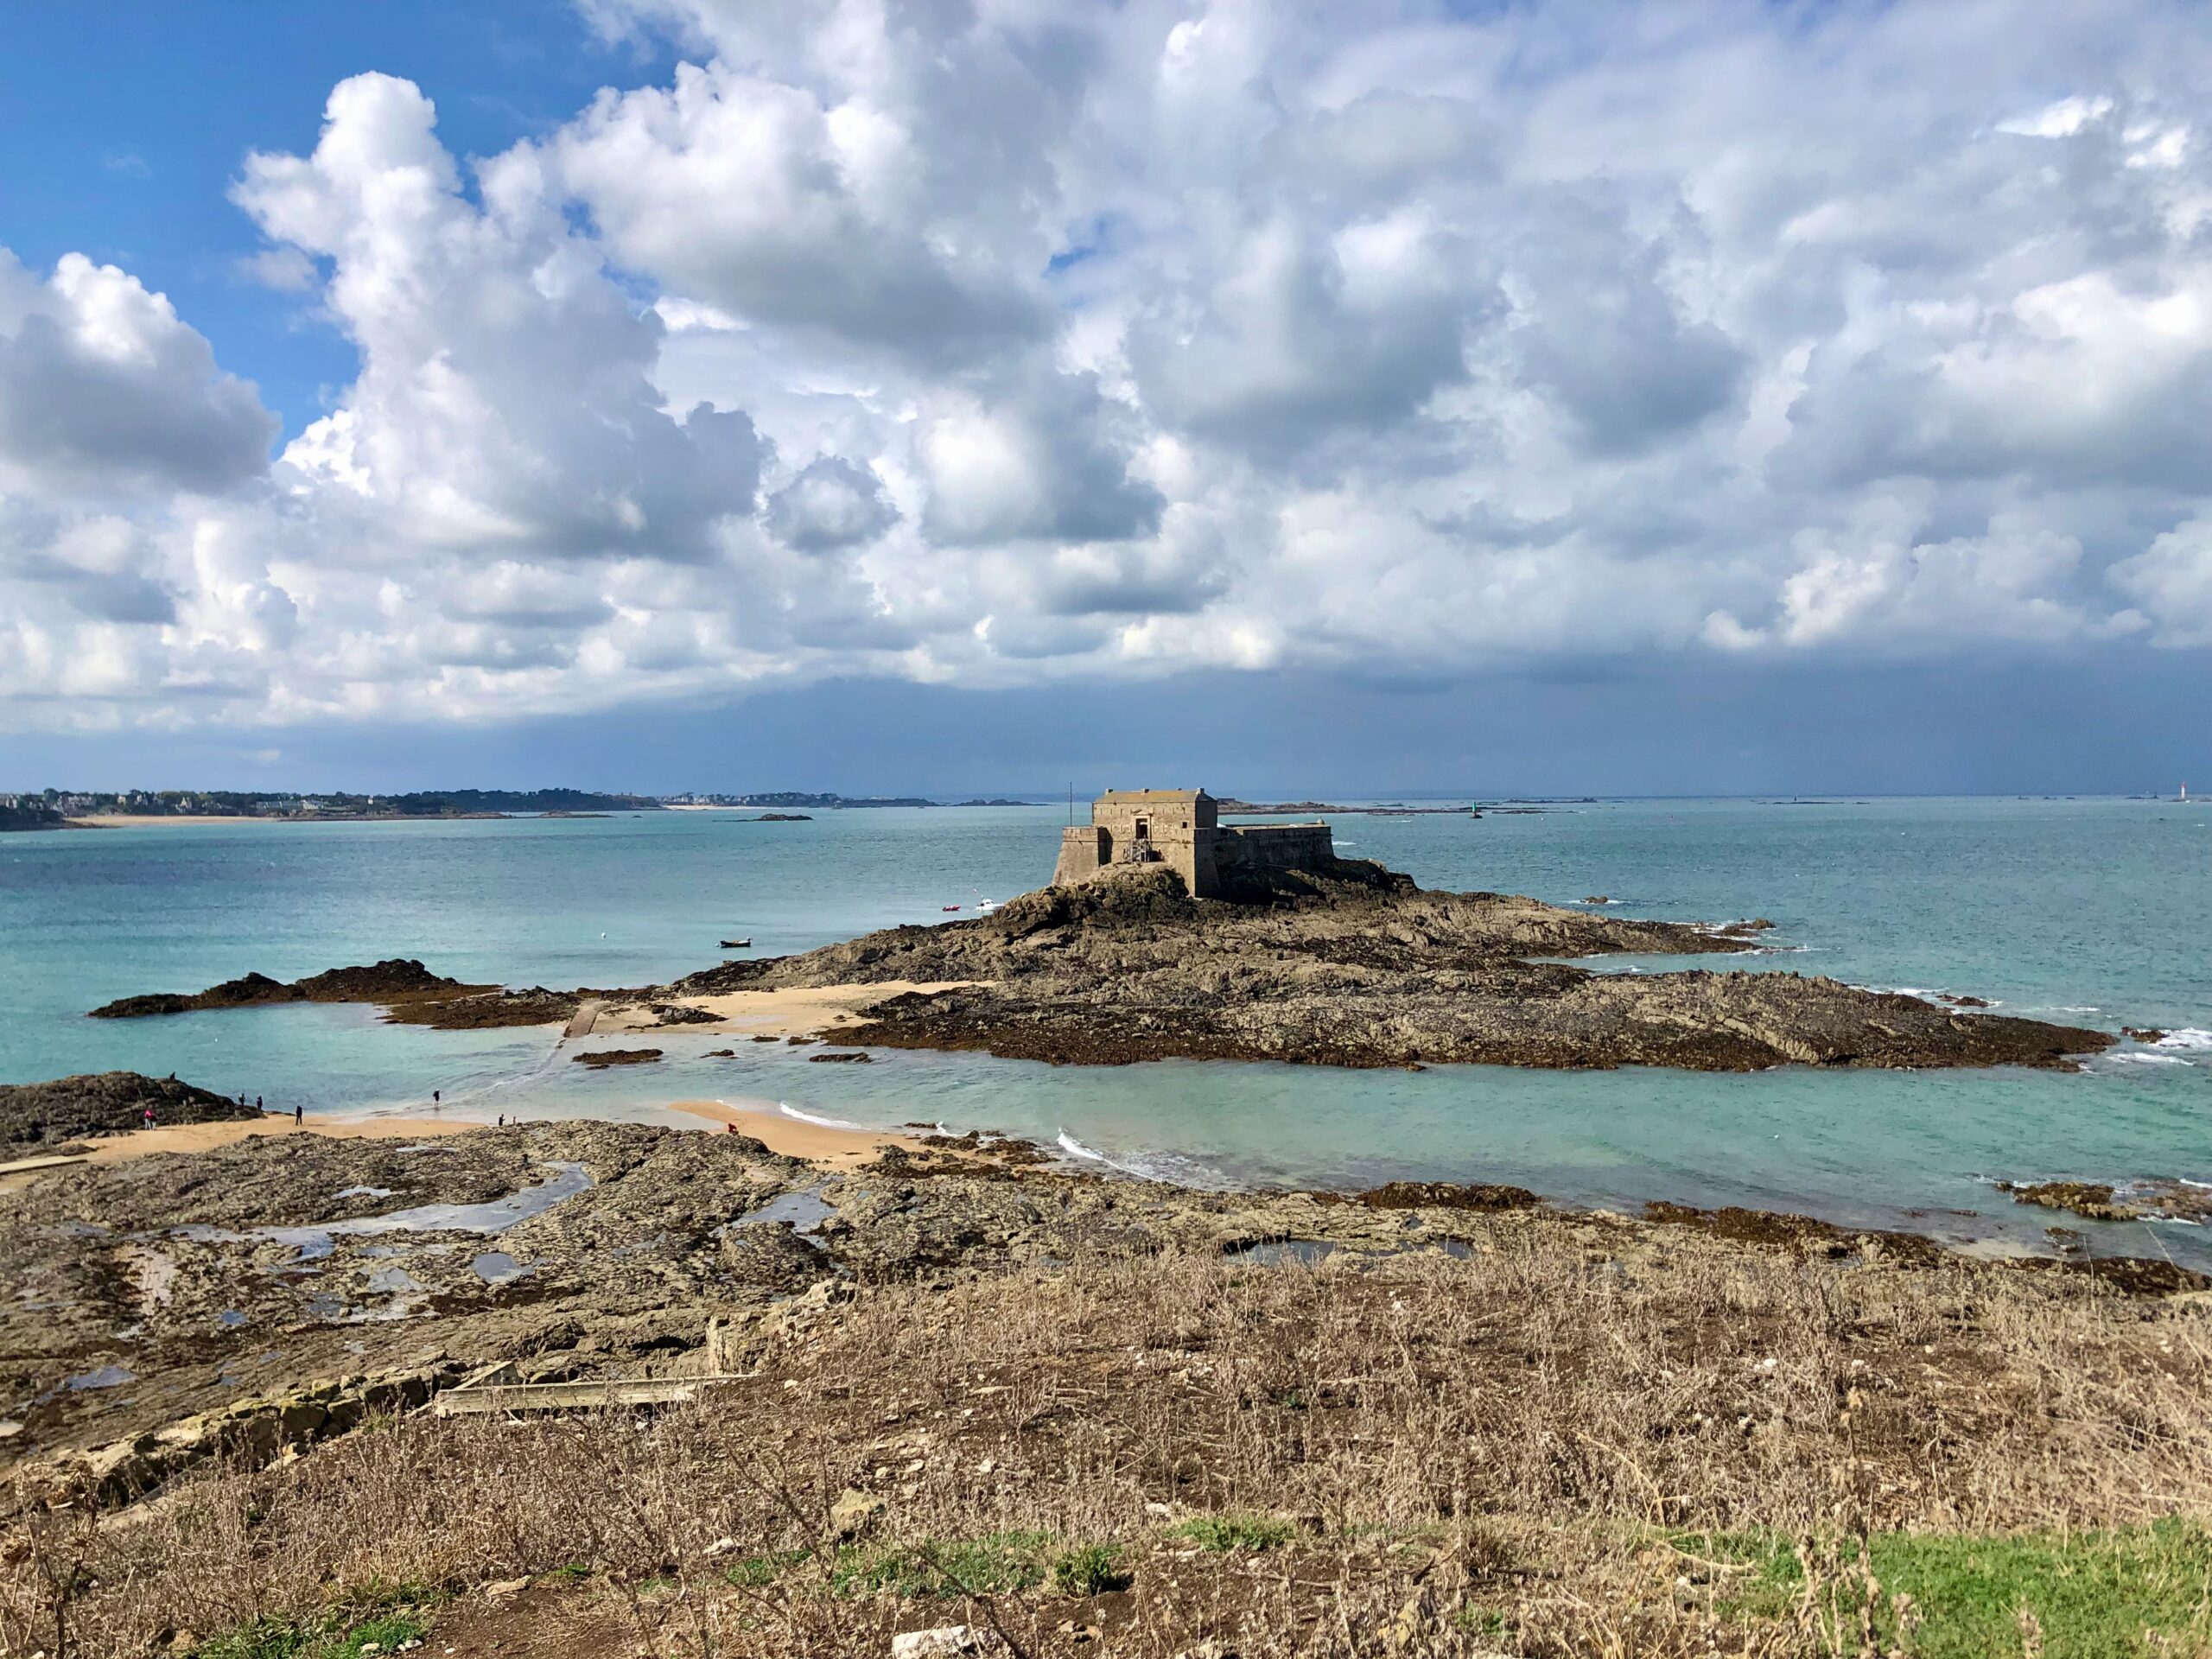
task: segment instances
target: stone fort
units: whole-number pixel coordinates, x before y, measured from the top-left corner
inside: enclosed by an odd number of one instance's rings
[[[1332,831],[1326,822],[1222,825],[1218,821],[1218,802],[1203,791],[1108,791],[1092,804],[1090,824],[1065,828],[1053,885],[1071,885],[1116,868],[1158,862],[1178,872],[1194,897],[1216,898],[1234,884],[1237,874],[1322,868],[1335,857]]]

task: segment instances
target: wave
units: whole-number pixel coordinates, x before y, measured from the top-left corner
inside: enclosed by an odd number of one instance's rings
[[[1057,1143],[1063,1150],[1073,1157],[1116,1168],[1122,1167],[1104,1154],[1085,1146],[1063,1128],[1057,1133]]]
[[[1135,1179],[1168,1183],[1183,1187],[1206,1190],[1227,1190],[1235,1184],[1221,1172],[1196,1160],[1169,1152],[1110,1155],[1087,1146],[1063,1128],[1057,1132],[1056,1144],[1071,1158],[1098,1164]]]
[[[778,1112],[795,1120],[819,1127],[838,1129],[861,1130],[865,1127],[851,1122],[803,1111],[785,1102],[778,1102]]]
[[[2176,1055],[2163,1054],[2145,1051],[2130,1051],[2107,1054],[2105,1058],[2111,1062],[2188,1066],[2192,1063]]]
[[[2196,1028],[2181,1028],[2168,1032],[2151,1046],[2159,1049],[2198,1050],[2212,1050],[2212,1032]]]

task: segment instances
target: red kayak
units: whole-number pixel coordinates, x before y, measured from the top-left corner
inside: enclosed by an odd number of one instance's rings
[[[949,913],[960,912],[962,906],[956,905],[940,906],[942,911]]]

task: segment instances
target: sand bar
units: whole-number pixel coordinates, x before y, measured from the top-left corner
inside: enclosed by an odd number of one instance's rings
[[[809,988],[751,990],[677,999],[683,1005],[704,1009],[716,1016],[717,1024],[684,1027],[685,1032],[703,1034],[718,1032],[734,1035],[772,1037],[833,1033],[838,1027],[861,1024],[865,1011],[880,1001],[906,993],[935,993],[976,982],[966,981],[925,982],[896,980]],[[597,1033],[662,1029],[648,1007],[634,1006],[601,1012],[593,1028]]]

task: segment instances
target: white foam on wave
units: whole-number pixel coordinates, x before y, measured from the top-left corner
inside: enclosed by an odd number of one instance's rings
[[[1058,1130],[1056,1139],[1058,1146],[1071,1156],[1117,1168],[1121,1167],[1112,1159],[1084,1145],[1063,1128]]]
[[[1097,1164],[1136,1179],[1171,1182],[1179,1185],[1200,1189],[1225,1187],[1230,1183],[1220,1173],[1196,1160],[1169,1153],[1112,1156],[1087,1146],[1062,1127],[1055,1136],[1058,1146],[1072,1158]]]
[[[2131,1051],[2108,1054],[2105,1058],[2115,1063],[2125,1063],[2188,1066],[2192,1063],[2177,1056],[2163,1054],[2143,1051]]]
[[[832,1128],[859,1130],[865,1127],[848,1121],[809,1113],[795,1108],[785,1102],[778,1102],[779,1112],[791,1118],[816,1126]]]
[[[2200,1050],[2212,1050],[2212,1032],[2196,1028],[2182,1028],[2168,1032],[2151,1046],[2159,1049]]]

